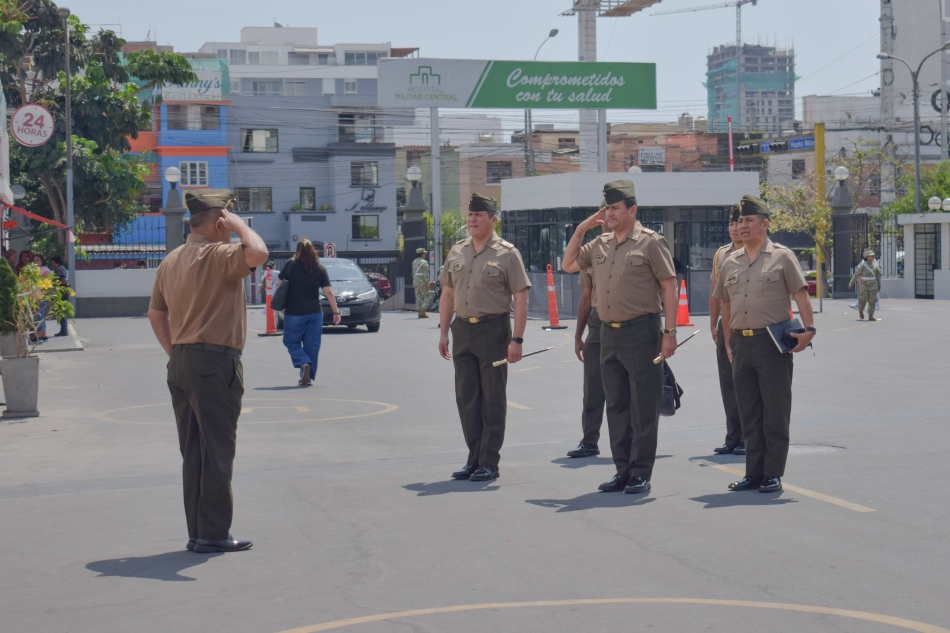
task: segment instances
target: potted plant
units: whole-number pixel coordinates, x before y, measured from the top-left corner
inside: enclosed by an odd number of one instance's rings
[[[15,356],[17,352],[16,331],[14,318],[17,292],[17,277],[6,258],[0,258],[0,358],[7,356]]]
[[[16,285],[16,295],[13,308],[12,320],[6,323],[15,330],[16,346],[16,357],[0,359],[0,370],[6,403],[4,418],[38,417],[39,359],[32,354],[38,342],[38,327],[44,319],[56,320],[73,317],[74,310],[67,297],[75,295],[72,289],[63,286],[52,276],[42,277],[38,266],[31,264],[22,269]]]

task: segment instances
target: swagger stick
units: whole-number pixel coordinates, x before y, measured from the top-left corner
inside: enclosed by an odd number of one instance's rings
[[[531,356],[554,349],[553,345],[552,347],[545,348],[537,351],[526,354],[523,354],[522,359]],[[507,359],[501,359],[503,360],[496,361],[492,363],[492,367],[498,367],[508,363]]]
[[[677,349],[688,341],[701,331],[698,330],[678,344],[676,349]],[[652,360],[654,364],[660,364],[665,358],[661,355]]]

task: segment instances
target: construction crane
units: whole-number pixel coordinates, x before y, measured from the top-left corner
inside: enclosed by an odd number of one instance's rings
[[[741,27],[741,10],[743,5],[750,4],[756,7],[758,0],[733,0],[735,1],[711,5],[682,9],[654,12],[649,15],[652,16],[708,10],[736,7],[736,42],[737,70],[736,74],[737,80],[737,109],[739,116],[739,125],[740,129],[744,129],[745,122],[744,109],[742,103],[743,98],[742,87],[742,50]]]

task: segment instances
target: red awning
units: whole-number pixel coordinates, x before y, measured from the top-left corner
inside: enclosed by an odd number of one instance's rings
[[[70,228],[66,225],[30,212],[18,207],[4,203],[2,203],[3,207],[11,209],[13,211],[30,218],[44,223],[49,225],[67,229]]]

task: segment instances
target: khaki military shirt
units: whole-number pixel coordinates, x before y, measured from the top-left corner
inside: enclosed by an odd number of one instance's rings
[[[714,256],[713,264],[713,268],[711,272],[710,279],[714,285],[721,272],[724,264],[729,255],[736,250],[732,242],[719,248]]]
[[[460,318],[470,318],[511,312],[512,295],[531,287],[519,250],[494,233],[480,253],[476,253],[471,236],[458,242],[450,250],[439,278],[440,284],[445,288],[452,288],[454,292],[454,311]]]
[[[731,316],[729,327],[733,329],[757,329],[788,320],[791,307],[790,296],[807,286],[799,264],[791,250],[766,239],[755,261],[750,261],[745,248],[738,249],[727,257],[713,292],[713,296],[730,304]]]
[[[593,280],[593,304],[602,320],[608,322],[626,321],[647,314],[660,313],[662,308],[660,281],[675,277],[674,264],[665,238],[637,222],[631,232],[622,242],[618,243],[613,232],[603,234],[581,248],[577,260],[581,270],[591,268]]]
[[[243,245],[214,242],[199,234],[191,233],[187,238],[186,243],[169,254],[158,268],[150,302],[150,309],[169,313],[172,345],[206,343],[240,349],[244,348],[247,325],[244,279],[251,271],[245,258]]]
[[[589,287],[593,290],[593,282],[592,271],[591,267],[586,269],[581,269],[579,276],[579,282],[582,287]],[[600,327],[601,320],[595,307],[592,307],[591,313],[589,317],[588,324],[590,328]]]

